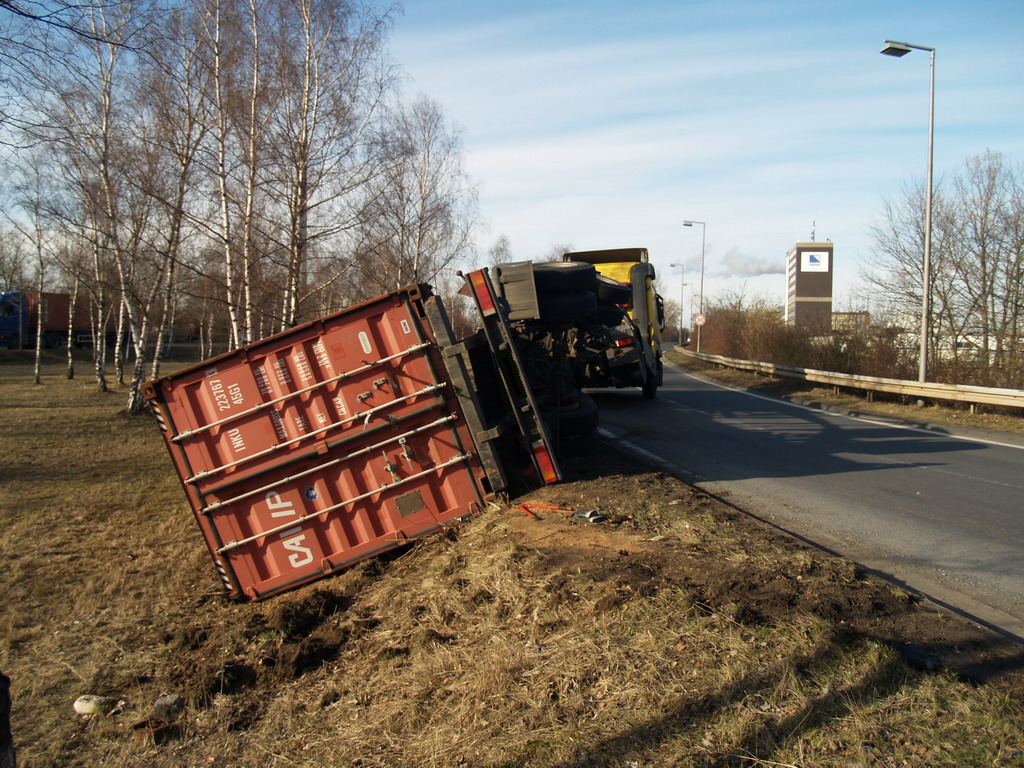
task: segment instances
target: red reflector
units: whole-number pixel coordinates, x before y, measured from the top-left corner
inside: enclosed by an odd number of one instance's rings
[[[469,273],[470,282],[482,313],[486,316],[496,312],[494,300],[488,287],[482,270],[478,270],[473,272]]]
[[[557,482],[559,479],[555,470],[553,462],[547,448],[542,442],[538,441],[533,446],[534,456],[545,484],[551,484]]]
[[[619,348],[628,346],[633,345],[635,340],[631,337],[628,337],[615,340],[614,345]]]

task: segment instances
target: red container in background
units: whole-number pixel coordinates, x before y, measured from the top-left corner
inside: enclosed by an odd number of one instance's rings
[[[232,595],[259,599],[323,576],[366,557],[388,550],[477,510],[492,493],[460,401],[423,301],[436,301],[425,286],[411,286],[153,381],[145,388],[175,466],[217,568]]]

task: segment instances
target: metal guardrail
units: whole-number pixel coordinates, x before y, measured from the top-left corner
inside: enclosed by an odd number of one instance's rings
[[[945,400],[968,403],[973,406],[979,404],[1024,408],[1024,390],[993,388],[965,385],[954,385],[845,374],[759,362],[739,360],[711,354],[694,352],[676,347],[677,351],[699,360],[727,367],[842,387],[865,390],[869,392],[884,392],[931,400]]]

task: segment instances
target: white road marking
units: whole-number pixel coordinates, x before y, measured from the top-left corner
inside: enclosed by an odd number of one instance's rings
[[[783,404],[796,409],[819,413],[824,413],[841,418],[875,425],[895,428],[939,438],[952,439],[1020,450],[1024,450],[1024,445],[1001,442],[996,440],[945,433],[939,433],[932,430],[858,416],[827,411],[782,399],[774,398],[731,387],[708,379],[694,376],[670,363],[667,364],[677,372],[716,387],[770,402]]]

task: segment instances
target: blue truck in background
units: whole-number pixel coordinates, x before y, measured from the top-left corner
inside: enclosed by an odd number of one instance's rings
[[[92,326],[88,300],[76,302],[72,316],[71,311],[71,295],[64,293],[42,293],[15,291],[0,291],[0,345],[10,349],[35,348],[37,332],[42,331],[42,348],[52,349],[66,346],[70,332],[75,347],[92,344]]]

